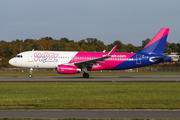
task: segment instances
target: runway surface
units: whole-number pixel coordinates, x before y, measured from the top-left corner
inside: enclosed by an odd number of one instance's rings
[[[31,78],[25,77],[27,76],[19,77],[15,76],[9,77],[0,77],[0,82],[180,82],[180,75],[146,75],[142,76],[90,76],[90,78],[84,78],[80,76],[35,76]]]
[[[13,110],[11,111],[0,111],[0,118],[39,118],[48,119],[67,118],[83,118],[100,119],[131,119],[135,118],[144,119],[179,119],[180,117],[180,111],[178,110],[43,110],[45,111],[39,110],[36,111],[32,110],[16,110],[18,111]]]

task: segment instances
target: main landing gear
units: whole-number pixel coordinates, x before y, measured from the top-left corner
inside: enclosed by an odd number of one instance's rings
[[[32,74],[33,68],[30,68],[30,71],[28,77],[31,78],[32,78]]]
[[[87,66],[83,66],[82,69],[83,72],[84,70],[83,77],[85,78],[89,78],[89,74],[87,72]]]
[[[84,71],[83,77],[85,78],[89,78],[89,74],[85,72]]]

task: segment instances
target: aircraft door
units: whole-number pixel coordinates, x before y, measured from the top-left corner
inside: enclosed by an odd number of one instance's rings
[[[28,62],[33,62],[33,53],[29,53],[28,56]]]
[[[141,56],[142,55],[138,54],[136,56],[136,64],[141,64]]]

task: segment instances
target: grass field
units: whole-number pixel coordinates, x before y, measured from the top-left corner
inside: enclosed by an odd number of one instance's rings
[[[52,82],[46,83],[25,82],[23,83],[7,83],[0,83],[0,110],[11,109],[180,109],[180,82],[170,83],[156,83],[152,82],[142,83],[127,82],[121,83],[108,83],[104,82],[98,83],[99,82],[92,83],[94,82],[86,83],[50,83]]]
[[[132,119],[90,119],[82,118],[84,119],[75,118],[71,118],[57,119],[39,119],[33,118],[35,119],[31,118],[0,118],[0,120],[180,120],[180,119],[140,119],[136,118]]]
[[[57,119],[44,119],[30,118],[0,118],[0,120],[180,120],[180,119],[140,119],[136,118],[132,119],[91,119],[81,118],[83,119],[77,118],[71,118]]]

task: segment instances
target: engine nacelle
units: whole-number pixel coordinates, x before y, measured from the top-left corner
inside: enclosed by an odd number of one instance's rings
[[[81,72],[81,69],[79,69],[75,66],[67,65],[57,65],[57,72],[61,74],[73,74]]]

